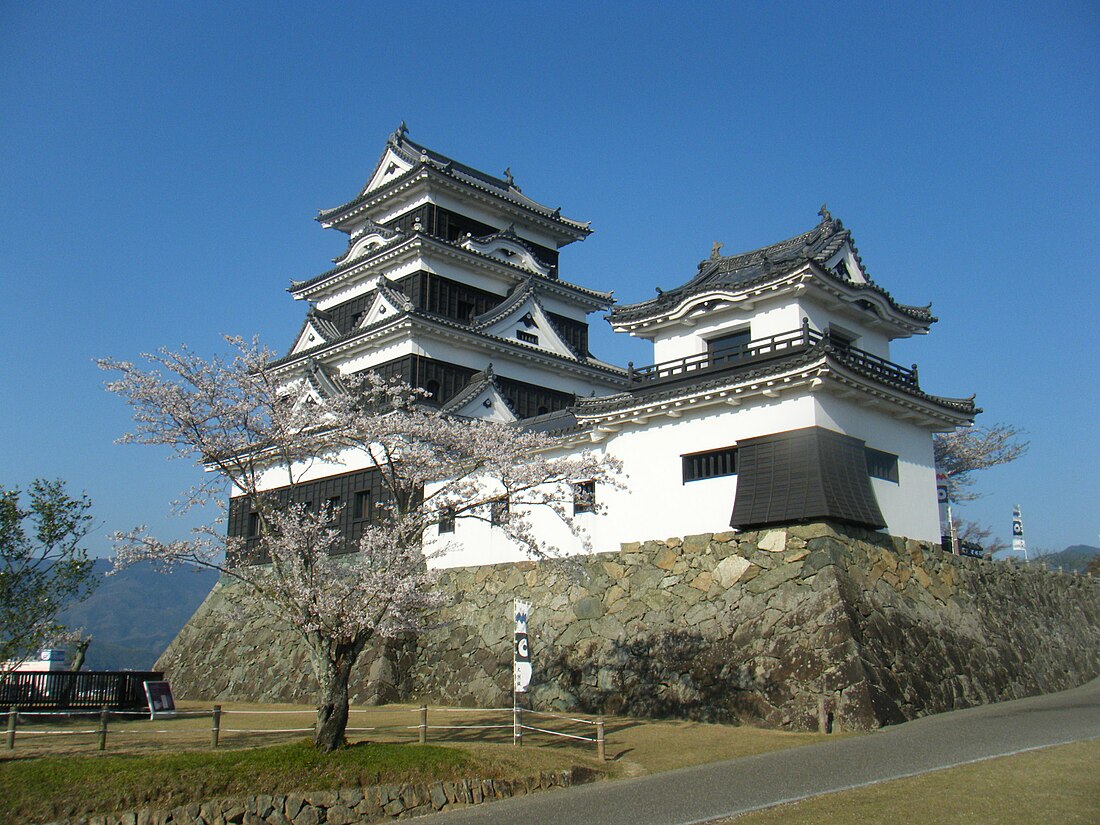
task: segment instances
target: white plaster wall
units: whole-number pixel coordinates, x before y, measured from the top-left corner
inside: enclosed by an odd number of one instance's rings
[[[738,478],[733,476],[683,483],[681,455],[736,446],[737,440],[792,429],[813,426],[817,416],[814,398],[806,396],[800,398],[778,399],[735,408],[724,406],[687,413],[680,419],[656,418],[645,425],[632,425],[593,447],[623,461],[622,490],[597,485],[596,500],[607,507],[604,513],[578,515],[578,522],[590,533],[594,552],[614,551],[623,542],[728,530]],[[444,567],[508,562],[527,558],[520,550],[509,543],[498,528],[458,520],[451,539],[452,547],[444,556],[433,560],[433,566]],[[541,536],[565,556],[582,551],[579,544],[552,514],[532,514]]]
[[[857,336],[853,346],[889,360],[890,356],[889,337],[880,330],[871,328],[866,324],[873,316],[853,308],[849,310],[828,309],[811,300],[803,298],[798,303],[799,314],[810,319],[811,327],[819,331],[827,331],[832,325]]]

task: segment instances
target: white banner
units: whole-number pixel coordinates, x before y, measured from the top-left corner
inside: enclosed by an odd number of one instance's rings
[[[515,621],[514,640],[514,693],[525,693],[531,680],[532,670],[528,632],[528,619],[532,603],[515,599],[514,604],[514,617]]]
[[[1021,509],[1018,505],[1014,507],[1012,523],[1012,548],[1014,552],[1019,552],[1024,554],[1026,559],[1026,544],[1023,531]]]

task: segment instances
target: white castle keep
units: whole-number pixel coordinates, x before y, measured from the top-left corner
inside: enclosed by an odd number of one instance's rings
[[[304,377],[320,396],[339,391],[340,377],[370,370],[426,390],[429,402],[455,415],[498,420],[555,434],[563,450],[596,449],[622,460],[624,489],[585,489],[576,511],[596,551],[615,550],[623,542],[828,519],[937,543],[941,538],[931,435],[973,423],[975,400],[938,397],[921,390],[916,365],[905,367],[890,361],[890,341],[927,332],[935,319],[928,308],[901,304],[868,276],[849,230],[822,206],[818,225],[789,239],[737,255],[721,255],[719,244],[683,284],[642,303],[615,305],[612,296],[560,278],[559,251],[590,234],[591,228],[525,196],[506,170],[502,179],[477,171],[410,140],[403,124],[389,139],[367,183],[353,200],[319,214],[320,223],[347,235],[348,244],[331,269],[290,286],[291,295],[310,304],[301,330],[278,368],[288,380]],[[341,525],[350,537],[370,519],[382,490],[367,457],[350,455],[309,475],[305,501],[342,504]],[[525,556],[486,520],[458,520],[429,530],[428,547],[445,540],[451,548],[431,564],[446,567],[517,561]],[[613,330],[653,342],[653,365],[622,368],[597,359],[589,350],[588,315],[606,311]],[[232,501],[229,533],[248,537],[257,526],[241,499]],[[546,523],[564,554],[580,548],[561,525]],[[601,512],[587,512],[593,495]]]

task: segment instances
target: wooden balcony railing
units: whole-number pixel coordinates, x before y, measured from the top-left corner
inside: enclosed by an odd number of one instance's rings
[[[632,384],[641,386],[674,381],[707,373],[748,368],[774,359],[783,358],[817,347],[826,347],[843,362],[858,371],[888,383],[919,389],[917,365],[907,368],[855,347],[834,336],[811,329],[805,321],[800,329],[750,341],[717,354],[705,353],[636,368],[631,362],[628,367],[628,378]]]

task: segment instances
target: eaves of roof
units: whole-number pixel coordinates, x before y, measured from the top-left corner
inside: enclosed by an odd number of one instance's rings
[[[366,256],[333,268],[304,281],[293,281],[286,291],[298,297],[303,297],[305,292],[329,279],[333,279],[352,274],[354,270],[376,263],[383,258],[397,254],[402,248],[417,242],[433,244],[452,254],[467,255],[503,268],[520,276],[536,278],[550,288],[559,287],[564,293],[575,293],[597,303],[598,308],[610,306],[614,302],[613,293],[594,290],[560,279],[546,277],[503,260],[418,231],[399,243],[385,246]]]
[[[452,320],[415,309],[409,309],[387,319],[382,319],[367,326],[352,330],[336,339],[297,353],[290,354],[272,362],[271,367],[282,367],[298,361],[323,356],[326,351],[406,320],[417,321],[471,337],[491,342],[498,346],[502,345],[518,354],[533,355],[554,360],[559,363],[599,374],[608,379],[625,381],[626,371],[595,359],[581,358],[576,360],[518,341],[494,336]]]

